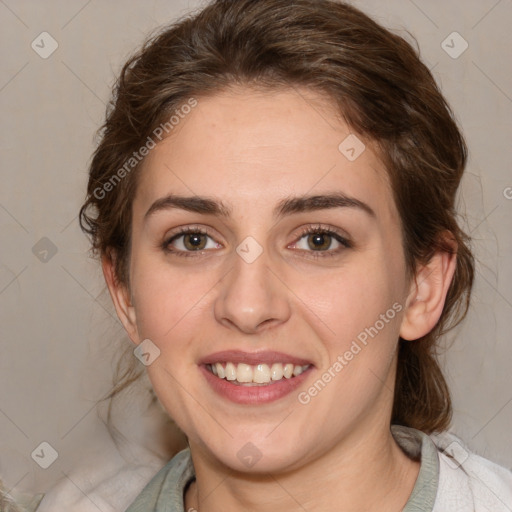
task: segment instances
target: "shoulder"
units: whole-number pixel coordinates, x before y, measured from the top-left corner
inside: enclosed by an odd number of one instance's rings
[[[186,487],[195,476],[195,472],[192,461],[189,448],[185,448],[172,458],[149,482],[126,510],[126,512],[136,512],[150,510],[183,510],[183,494]]]
[[[65,475],[44,497],[36,512],[96,512],[100,510],[104,512],[117,512],[126,508],[140,491],[160,468],[148,465],[128,465],[117,469],[107,474],[99,468],[79,471]]]
[[[430,436],[439,451],[439,485],[434,512],[442,512],[450,510],[478,512],[509,512],[512,508],[512,471],[471,451],[463,441],[451,432],[446,432],[439,434],[434,434]]]
[[[136,452],[137,457],[132,457],[130,462],[111,444],[101,443],[101,454],[97,453],[83,461],[81,465],[69,470],[63,468],[62,477],[53,487],[46,492],[36,512],[99,512],[117,512],[125,509],[146,484],[165,463],[162,459],[148,452],[140,450]]]

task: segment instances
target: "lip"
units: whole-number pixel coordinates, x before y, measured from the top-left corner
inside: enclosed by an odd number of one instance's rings
[[[285,364],[289,363],[300,366],[310,365],[314,366],[312,362],[292,355],[280,352],[272,351],[246,352],[238,350],[226,350],[211,354],[201,359],[198,364],[203,365],[211,364],[219,362],[224,362],[243,363],[251,365],[262,364],[284,363]]]
[[[205,363],[198,366],[208,383],[217,394],[237,404],[254,405],[264,404],[276,401],[290,394],[295,390],[307,379],[315,367],[312,365],[300,375],[288,379],[284,378],[271,384],[263,386],[250,386],[236,385],[225,379],[221,379],[208,370]]]

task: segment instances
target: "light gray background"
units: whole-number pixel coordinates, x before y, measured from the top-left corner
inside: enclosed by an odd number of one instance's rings
[[[95,144],[93,136],[102,121],[113,78],[126,58],[150,31],[201,4],[180,0],[128,1],[53,1],[0,0],[0,42],[3,53],[0,77],[1,132],[0,243],[0,387],[0,476],[8,489],[45,491],[59,480],[71,479],[79,467],[91,463],[101,469],[109,440],[93,406],[96,399],[109,388],[112,355],[119,349],[114,340],[127,342],[104,288],[99,264],[87,258],[88,243],[78,226],[77,215],[85,190],[88,163]],[[478,262],[472,307],[464,324],[449,338],[455,340],[443,360],[453,394],[455,410],[454,430],[473,450],[506,466],[512,467],[512,388],[511,381],[512,273],[512,198],[512,189],[512,125],[512,30],[512,0],[487,0],[455,1],[361,0],[353,3],[407,38],[406,28],[417,38],[424,61],[429,65],[462,125],[471,152],[459,204],[468,219],[467,228],[474,240]],[[121,429],[132,442],[159,443],[159,437],[147,430],[163,417],[158,412],[141,419],[135,395],[126,409]],[[47,470],[39,468],[30,454],[44,440],[57,449],[59,457]],[[48,31],[60,46],[48,59],[42,59],[31,47],[31,43],[42,31]],[[469,43],[469,48],[455,60],[440,45],[455,30]],[[46,262],[40,261],[31,249],[44,236],[57,247],[57,253]]]

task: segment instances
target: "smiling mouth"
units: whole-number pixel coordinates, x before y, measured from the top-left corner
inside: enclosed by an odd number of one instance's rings
[[[242,386],[265,386],[274,384],[286,379],[291,379],[301,374],[311,367],[311,364],[301,366],[290,363],[273,363],[272,365],[262,364],[251,365],[243,363],[236,364],[232,362],[219,362],[206,365],[207,370],[212,373],[220,379],[230,381],[232,384]]]

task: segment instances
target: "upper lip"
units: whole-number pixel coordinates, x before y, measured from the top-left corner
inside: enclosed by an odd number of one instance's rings
[[[270,365],[274,363],[291,363],[295,365],[302,366],[313,364],[308,360],[280,352],[272,351],[246,352],[238,350],[226,350],[207,355],[199,361],[199,364],[211,364],[221,362],[243,363],[251,365],[262,363]]]

